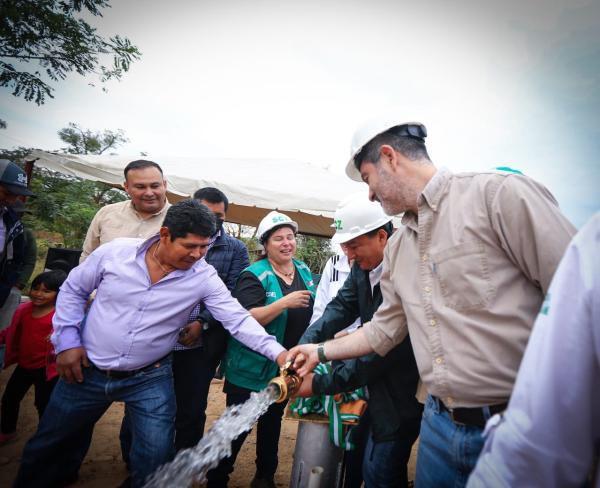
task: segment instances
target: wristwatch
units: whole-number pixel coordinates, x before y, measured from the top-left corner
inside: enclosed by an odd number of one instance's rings
[[[328,361],[324,351],[324,343],[319,343],[317,346],[317,353],[320,363],[327,363]]]

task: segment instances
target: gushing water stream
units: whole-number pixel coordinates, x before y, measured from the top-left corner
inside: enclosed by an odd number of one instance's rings
[[[155,488],[176,487],[187,488],[194,482],[205,482],[207,472],[217,466],[220,460],[231,455],[231,442],[244,432],[249,430],[267,410],[272,403],[278,398],[279,392],[276,386],[270,385],[265,389],[252,395],[245,403],[228,407],[223,414],[195,447],[183,450],[178,453],[173,461],[161,467],[147,480],[145,488]]]

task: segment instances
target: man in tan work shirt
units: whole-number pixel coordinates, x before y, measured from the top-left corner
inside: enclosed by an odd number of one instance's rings
[[[80,260],[81,263],[99,246],[120,237],[148,238],[159,230],[170,205],[166,198],[166,183],[162,170],[158,164],[148,160],[137,160],[129,163],[124,170],[125,181],[124,188],[132,199],[104,206],[95,215],[87,231]]]
[[[483,445],[482,431],[488,418],[506,407],[533,323],[556,268],[575,230],[559,210],[555,199],[542,185],[523,175],[497,172],[453,174],[433,166],[425,148],[426,127],[417,123],[368,126],[355,134],[351,158],[346,171],[351,178],[369,184],[370,199],[380,201],[387,215],[404,214],[402,221],[407,229],[389,239],[385,252],[383,274],[380,283],[384,301],[369,323],[349,336],[317,345],[296,346],[288,356],[304,376],[320,361],[357,357],[374,351],[383,356],[409,333],[422,381],[428,392],[421,428],[416,481],[418,487],[457,487],[465,484]]]

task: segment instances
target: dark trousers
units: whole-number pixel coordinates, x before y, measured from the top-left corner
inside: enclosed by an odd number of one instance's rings
[[[194,349],[175,351],[173,355],[173,367],[174,383],[177,407],[175,426],[175,446],[177,451],[197,445],[203,435],[206,419],[206,410],[210,384],[215,373],[217,365],[213,360],[207,359],[204,349],[200,347]]]
[[[210,384],[215,373],[217,363],[206,358],[203,347],[192,349],[174,351],[172,364],[177,410],[175,422],[175,450],[179,450],[196,446],[203,436],[206,419],[206,410]],[[129,427],[128,413],[126,408],[119,435],[123,459],[129,467],[129,453],[131,446],[131,431]]]
[[[287,402],[272,404],[264,415],[258,420],[257,427],[256,452],[256,478],[274,478],[278,463],[278,444],[280,435],[282,418]],[[232,455],[221,461],[217,467],[207,473],[208,484],[206,488],[219,488],[226,487],[234,466],[236,458],[249,432],[249,431],[240,435],[232,444]],[[251,390],[238,393],[228,393],[226,399],[227,406],[244,403],[250,396]]]
[[[369,412],[368,409],[361,417],[358,424],[352,428],[351,441],[356,447],[352,450],[344,452],[344,477],[343,488],[361,488],[363,481],[362,465],[371,425]]]
[[[414,422],[407,422],[407,434],[394,440],[378,442],[375,442],[371,433],[370,433],[364,456],[363,465],[363,473],[365,484],[365,488],[406,488],[408,485],[407,466],[411,453],[412,447],[418,436],[419,432],[418,423]]]
[[[35,390],[35,405],[40,419],[48,403],[53,389],[59,377],[47,381],[46,376],[46,368],[27,369],[17,366],[13,372],[7,384],[1,401],[0,428],[1,432],[7,434],[15,432],[20,408],[20,404],[30,387],[34,384]]]

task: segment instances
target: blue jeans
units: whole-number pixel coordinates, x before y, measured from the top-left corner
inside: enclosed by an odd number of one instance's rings
[[[175,451],[196,446],[203,436],[206,419],[206,409],[210,385],[215,373],[217,365],[207,357],[203,347],[191,349],[174,351],[172,364],[177,410],[175,422]],[[129,468],[129,454],[131,447],[131,432],[129,425],[127,407],[122,422],[119,436],[123,460]]]
[[[469,476],[475,465],[483,447],[484,441],[481,428],[473,426],[458,425],[452,421],[448,412],[441,409],[436,399],[429,395],[426,402],[422,420],[416,470],[416,488],[460,488],[465,486]]]
[[[50,487],[60,485],[61,481],[77,472],[85,453],[77,452],[82,449],[80,432],[90,430],[114,401],[123,401],[128,408],[129,420],[132,433],[132,444],[130,453],[131,473],[131,487],[143,486],[145,479],[161,465],[169,461],[174,453],[174,421],[176,408],[170,359],[161,360],[160,366],[149,368],[130,377],[121,379],[110,378],[93,367],[83,368],[84,382],[77,384],[69,384],[59,379],[35,435],[26,444],[14,487]]]
[[[407,429],[407,433],[400,438],[389,441],[375,442],[371,431],[369,434],[362,465],[365,484],[365,488],[404,488],[408,486],[408,481],[407,466],[410,456],[412,447],[419,434],[418,424],[412,429]]]

